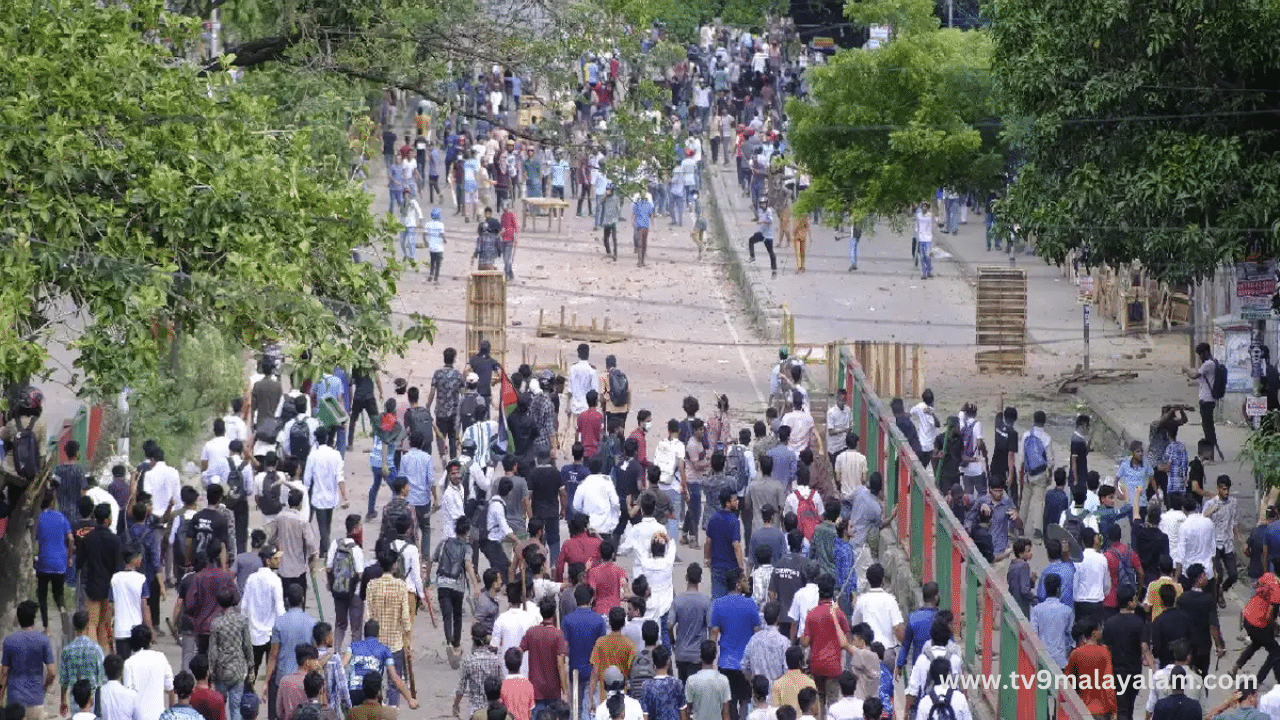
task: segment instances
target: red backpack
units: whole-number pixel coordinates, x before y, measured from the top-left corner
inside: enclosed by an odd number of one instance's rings
[[[798,502],[797,513],[799,529],[806,540],[811,540],[815,529],[820,523],[822,518],[814,501],[816,491],[811,488],[808,497],[804,497],[798,489],[793,491]]]

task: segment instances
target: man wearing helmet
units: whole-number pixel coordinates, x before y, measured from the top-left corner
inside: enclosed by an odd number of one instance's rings
[[[430,213],[430,220],[423,223],[422,228],[426,245],[429,253],[430,261],[428,281],[438,283],[442,264],[445,240],[444,233],[444,225],[442,221],[442,211],[436,206]]]
[[[25,387],[13,401],[13,409],[8,420],[0,431],[0,439],[4,442],[6,450],[0,467],[10,480],[24,487],[38,476],[45,463],[45,441],[48,436],[47,427],[42,415],[44,398],[41,391],[33,387]]]

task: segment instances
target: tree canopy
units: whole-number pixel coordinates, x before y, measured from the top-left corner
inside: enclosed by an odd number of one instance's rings
[[[316,364],[364,364],[405,348],[405,336],[393,329],[390,314],[399,266],[352,262],[352,250],[372,244],[390,249],[390,235],[369,213],[369,199],[341,158],[315,152],[316,133],[306,128],[278,128],[276,109],[268,99],[233,83],[225,73],[208,73],[174,58],[173,46],[190,41],[199,24],[166,12],[160,2],[102,4],[89,0],[49,0],[41,5],[1,4],[0,123],[0,239],[6,248],[0,267],[0,304],[6,317],[0,335],[0,375],[9,384],[40,373],[47,362],[43,339],[53,324],[72,318],[82,326],[74,345],[83,386],[107,394],[154,369],[168,353],[164,338],[208,326],[250,347],[274,338],[313,348]],[[415,332],[430,334],[431,325],[423,322]]]
[[[1222,263],[1258,254],[1272,258],[1280,251],[1275,230],[1280,189],[1280,4],[1256,0],[1237,3],[1084,0],[1068,3],[1046,3],[1035,0],[995,0],[987,6],[994,42],[992,68],[996,89],[1016,122],[1010,136],[1026,157],[999,213],[1001,220],[1036,238],[1040,254],[1061,263],[1072,249],[1087,245],[1092,262],[1112,264],[1139,261],[1157,278],[1180,281],[1207,276]]]
[[[840,51],[827,64],[808,70],[811,99],[789,101],[790,143],[799,164],[811,172],[812,184],[799,203],[801,209],[819,206],[850,212],[855,222],[864,222],[871,216],[891,216],[930,196],[941,186],[979,190],[992,185],[1003,164],[1002,147],[996,121],[997,113],[988,66],[991,42],[987,33],[940,29],[929,0],[887,0],[883,2],[850,4],[850,15],[859,22],[893,24],[896,32],[890,43],[874,51]]]

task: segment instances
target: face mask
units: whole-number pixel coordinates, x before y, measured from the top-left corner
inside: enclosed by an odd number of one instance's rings
[[[651,428],[652,423],[650,422],[645,422],[644,425],[644,430],[647,431]]]

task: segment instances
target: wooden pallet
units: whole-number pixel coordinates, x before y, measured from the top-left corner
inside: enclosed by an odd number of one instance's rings
[[[976,307],[975,340],[978,347],[975,358],[979,372],[1025,372],[1026,354],[1027,283],[1025,270],[1001,266],[978,268],[978,277]]]
[[[540,310],[537,331],[538,337],[557,337],[565,339],[599,343],[617,343],[629,339],[629,334],[619,331],[609,329],[610,320],[606,316],[602,325],[593,317],[590,325],[578,325],[576,313],[566,323],[566,313],[565,306],[561,306],[559,323],[549,323],[545,321],[545,310]]]

